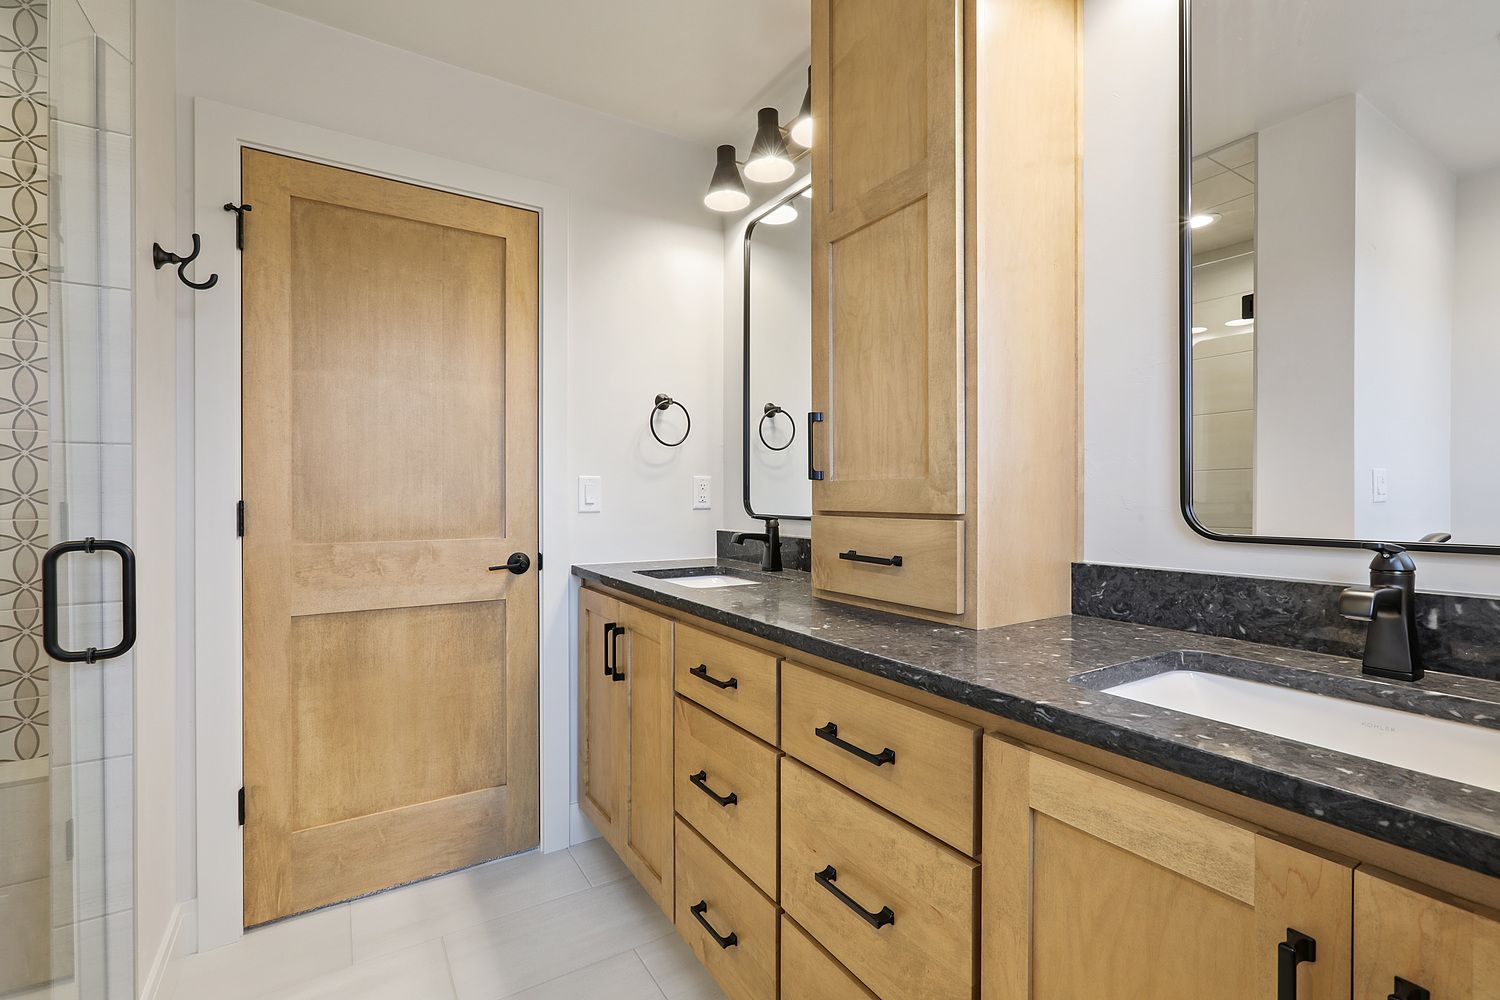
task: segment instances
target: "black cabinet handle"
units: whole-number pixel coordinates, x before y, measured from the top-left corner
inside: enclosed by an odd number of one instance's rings
[[[737,689],[737,677],[731,677],[727,680],[721,680],[714,677],[709,674],[707,665],[700,663],[697,667],[691,668],[689,673],[721,689]]]
[[[619,638],[628,631],[622,626],[617,625],[610,640],[611,648],[611,661],[613,670],[612,675],[614,681],[620,682],[625,680],[625,675],[619,663],[619,651],[618,646]]]
[[[899,568],[903,565],[903,557],[899,555],[888,557],[880,557],[861,554],[852,549],[838,554],[839,559],[849,561],[877,565],[889,566]]]
[[[611,662],[612,637],[618,626],[613,622],[604,623],[604,647],[603,651],[604,675],[608,677],[614,676],[614,669]]]
[[[814,425],[824,421],[824,413],[817,411],[808,412],[807,419],[808,426],[807,439],[808,471],[807,476],[810,481],[824,481],[824,472],[816,468],[814,453]]]
[[[527,572],[531,566],[531,561],[528,555],[522,552],[517,552],[510,555],[506,563],[488,567],[490,572],[506,570],[515,575],[521,575]]]
[[[135,558],[132,549],[123,542],[89,537],[83,540],[61,542],[48,549],[42,560],[43,594],[43,645],[48,656],[59,662],[81,662],[90,663],[122,656],[132,648],[136,640],[136,583]],[[93,553],[100,551],[114,552],[119,558],[121,566],[122,638],[116,645],[103,649],[89,647],[84,650],[68,650],[61,647],[59,639],[57,566],[63,555],[76,552]]]
[[[875,755],[855,745],[842,740],[838,737],[838,726],[831,721],[824,726],[813,730],[816,736],[853,755],[877,767],[895,763],[896,758],[894,750],[887,747]]]
[[[1297,967],[1304,962],[1311,963],[1316,961],[1316,939],[1288,927],[1285,941],[1277,945],[1278,975],[1277,1000],[1297,1000]]]
[[[1389,996],[1388,1000],[1431,1000],[1430,991],[1420,986],[1399,977],[1395,977],[1394,982],[1395,991]]]
[[[855,913],[877,930],[885,926],[895,924],[895,914],[889,906],[885,906],[878,912],[867,911],[836,885],[837,872],[834,866],[830,865],[821,871],[814,874],[815,881]]]
[[[726,795],[721,795],[715,792],[708,786],[706,770],[701,770],[691,775],[689,780],[723,808],[737,803],[738,799],[737,793],[731,792]]]
[[[723,949],[727,949],[737,945],[737,935],[734,931],[726,935],[722,935],[710,924],[705,915],[709,906],[705,899],[691,906],[690,911],[703,928],[709,933],[717,944]]]

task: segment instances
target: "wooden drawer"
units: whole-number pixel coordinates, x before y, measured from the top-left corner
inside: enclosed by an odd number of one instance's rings
[[[683,624],[677,624],[674,686],[677,692],[708,708],[770,744],[776,744],[778,739],[778,660],[773,655]]]
[[[782,903],[787,913],[879,997],[920,997],[924,1000],[972,1000],[974,988],[975,911],[977,900],[977,864],[795,761],[785,759],[782,768]]]
[[[780,972],[782,995],[785,1000],[812,998],[819,1000],[877,1000],[874,996],[791,919],[783,915],[781,926],[781,951]]]
[[[977,855],[977,825],[979,729],[820,672],[788,662],[783,665],[782,749],[967,854]],[[860,754],[868,754],[885,763],[870,760]]]
[[[675,703],[675,748],[674,787],[676,811],[772,899],[777,897],[779,788],[778,783],[778,752],[680,696]]]
[[[952,520],[832,516],[814,516],[812,536],[812,585],[816,589],[946,613],[961,614],[965,611],[964,548],[964,522]],[[900,565],[872,562],[863,559],[898,560]]]
[[[676,822],[676,928],[732,1000],[777,1000],[777,960],[778,908],[727,862],[710,845],[679,817]]]

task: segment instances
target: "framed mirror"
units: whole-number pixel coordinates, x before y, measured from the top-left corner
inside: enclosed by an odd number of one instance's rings
[[[1500,5],[1493,0],[1274,0],[1182,0],[1181,241],[1182,511],[1195,531],[1220,541],[1354,547],[1367,540],[1394,541],[1416,550],[1500,554],[1500,114]]]
[[[807,200],[812,197],[810,179],[758,214],[747,226],[744,239],[743,396],[742,456],[745,512],[760,519],[811,520],[811,484],[807,476],[806,417],[811,407],[811,214]]]

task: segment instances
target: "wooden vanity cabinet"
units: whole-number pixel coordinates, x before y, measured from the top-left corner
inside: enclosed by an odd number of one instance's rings
[[[1495,1000],[1500,997],[1500,915],[1442,896],[1391,874],[1361,867],[1354,875],[1354,1000]]]
[[[579,594],[580,808],[668,916],[673,912],[673,881],[672,704],[673,625],[670,619],[583,588]]]
[[[1159,1000],[1349,1000],[1352,965],[1352,865],[1275,839],[1249,826],[1138,785],[989,736],[986,741],[983,894],[983,1000],[1065,1000],[1100,995],[1102,987]],[[1312,939],[1311,960],[1299,961],[1295,941]],[[1280,975],[1294,976],[1295,989],[1280,989]]]
[[[1077,550],[1076,256],[1078,0],[813,0],[812,92],[819,137],[814,145],[812,403],[818,420],[808,425],[813,484],[813,583],[817,595],[977,629],[1068,612],[1070,567]]]

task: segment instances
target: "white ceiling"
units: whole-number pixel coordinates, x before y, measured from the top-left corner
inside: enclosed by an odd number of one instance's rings
[[[810,48],[810,0],[260,0],[265,4],[359,35],[602,111],[690,141],[709,143],[741,140],[740,134],[723,135],[728,124],[805,58]],[[784,121],[797,109],[781,108]],[[741,131],[753,132],[753,116]]]

